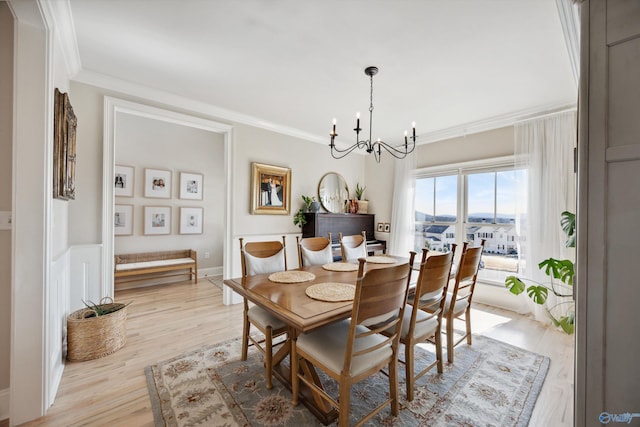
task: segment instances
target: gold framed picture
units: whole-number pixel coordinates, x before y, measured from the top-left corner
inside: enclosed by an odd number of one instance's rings
[[[289,168],[269,165],[253,162],[252,167],[252,214],[263,214],[286,215],[290,214],[290,198],[291,176],[291,169]]]
[[[67,200],[71,200],[75,199],[75,179],[76,157],[76,134],[77,120],[72,107],[67,93],[62,93],[56,87],[54,99],[54,136],[53,159],[53,197],[58,199]]]

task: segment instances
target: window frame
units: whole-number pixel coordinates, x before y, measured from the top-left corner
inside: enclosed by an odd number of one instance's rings
[[[431,166],[417,169],[414,175],[414,179],[433,178],[440,176],[444,176],[457,175],[457,221],[454,223],[449,223],[433,221],[424,223],[436,225],[445,225],[454,226],[456,236],[456,243],[460,244],[466,240],[466,231],[467,227],[481,225],[500,228],[501,224],[496,223],[497,197],[494,197],[494,217],[492,223],[486,223],[468,222],[468,175],[478,173],[507,171],[526,168],[517,167],[516,162],[516,157],[512,155],[446,165]],[[477,282],[495,286],[504,287],[504,282],[490,279],[484,279],[479,277]],[[494,195],[497,191],[497,178],[494,181]]]

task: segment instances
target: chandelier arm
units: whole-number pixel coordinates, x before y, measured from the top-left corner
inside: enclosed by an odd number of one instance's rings
[[[412,143],[407,146],[404,150],[400,150],[395,147],[388,144],[382,141],[377,141],[372,144],[373,151],[379,153],[379,149],[377,152],[375,148],[383,148],[389,153],[393,156],[397,158],[405,158],[409,154],[414,151],[415,147],[415,140],[413,140]]]
[[[331,153],[332,157],[336,159],[340,159],[345,157],[357,148],[361,148],[356,144],[355,144],[343,150],[337,149],[334,144],[334,146],[331,146]],[[334,154],[337,153],[338,155]]]
[[[368,147],[368,142],[370,141],[359,141],[344,149],[342,149],[338,148],[336,144],[330,144],[331,150],[340,153],[351,152],[355,149],[358,148],[360,149]]]

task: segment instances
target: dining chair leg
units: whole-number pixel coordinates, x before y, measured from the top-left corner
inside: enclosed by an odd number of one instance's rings
[[[442,344],[442,334],[441,329],[439,326],[437,330],[436,328],[435,337],[436,357],[437,365],[437,369],[438,373],[443,373],[443,367]]]
[[[297,407],[298,403],[299,381],[298,375],[299,369],[299,360],[297,354],[296,341],[296,337],[294,334],[291,338],[290,358],[291,360],[291,373],[290,371],[292,390],[292,405]]]
[[[390,389],[391,407],[391,411],[392,415],[397,416],[399,413],[398,385],[398,369],[397,354],[389,365],[389,383]],[[410,375],[413,376],[413,370]]]
[[[243,329],[243,336],[242,347],[241,360],[246,361],[248,353],[248,344],[250,328],[250,325],[248,317],[248,304],[245,298],[244,303]]]
[[[340,381],[339,388],[339,427],[348,427],[350,419],[350,397],[351,385],[345,381]]]
[[[472,344],[471,325],[471,320],[470,315],[471,311],[470,308],[470,304],[466,311],[465,315],[466,327],[467,340],[467,344],[470,345]]]
[[[405,345],[405,362],[406,373],[405,375],[406,383],[407,401],[413,401],[414,397],[414,380],[415,382],[414,373],[414,347],[413,342],[407,341]]]
[[[454,329],[453,327],[454,321],[454,316],[448,316],[446,324],[447,346],[447,358],[449,363],[453,363],[454,359],[454,337],[453,333]]]
[[[272,339],[273,335],[272,333],[272,329],[269,325],[266,329],[265,338],[265,357],[266,377],[267,375],[266,382],[266,389],[272,389],[272,356],[273,358],[272,349]]]

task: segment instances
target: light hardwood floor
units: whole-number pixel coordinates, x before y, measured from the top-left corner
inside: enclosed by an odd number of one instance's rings
[[[116,300],[120,302],[134,301],[128,308],[127,343],[120,351],[103,358],[85,362],[67,363],[55,402],[45,416],[24,425],[36,426],[154,426],[144,372],[144,367],[207,344],[211,344],[240,336],[242,331],[242,305],[224,306],[221,302],[222,291],[204,278],[198,285],[187,282],[116,292]],[[474,333],[491,337],[551,357],[551,364],[543,388],[535,407],[530,426],[572,426],[573,396],[573,338],[521,315],[491,307],[476,305],[472,315]]]

